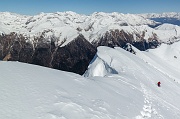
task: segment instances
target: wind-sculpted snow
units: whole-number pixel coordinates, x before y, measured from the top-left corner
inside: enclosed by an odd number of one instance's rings
[[[89,68],[85,74],[86,78],[76,74],[66,72],[33,65],[16,62],[10,62],[0,61],[0,70],[1,74],[0,79],[0,118],[5,119],[82,119],[159,119],[176,119],[180,118],[180,78],[179,61],[180,55],[179,53],[180,43],[178,42],[171,45],[162,45],[156,49],[145,51],[140,51],[132,46],[132,49],[137,53],[133,54],[118,47],[113,48],[103,47],[105,46],[98,47],[98,51],[96,55],[89,66]],[[161,87],[156,86],[158,81],[161,81]]]

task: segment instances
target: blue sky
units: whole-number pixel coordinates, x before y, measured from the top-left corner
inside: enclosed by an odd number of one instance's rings
[[[17,13],[21,14],[32,15],[38,14],[41,12],[57,12],[57,11],[61,12],[66,11],[73,11],[82,14],[90,14],[94,12],[111,12],[132,13],[149,13],[156,12],[154,13],[171,12],[180,12],[180,0],[1,0],[0,3],[0,12],[5,12],[5,11]]]

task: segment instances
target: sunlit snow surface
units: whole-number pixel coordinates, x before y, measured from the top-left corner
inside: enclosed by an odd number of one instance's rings
[[[42,67],[16,62],[0,62],[0,119],[148,119],[180,119],[180,59],[180,43],[178,42],[171,45],[162,44],[159,48],[143,52],[134,48],[136,55],[134,55],[120,48],[98,47],[98,51],[85,74],[84,75],[85,77],[75,74]],[[157,87],[156,83],[160,80],[162,84],[161,87]]]

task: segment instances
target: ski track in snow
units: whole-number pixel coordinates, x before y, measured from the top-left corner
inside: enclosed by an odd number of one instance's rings
[[[164,119],[162,115],[158,114],[158,113],[154,107],[153,109],[153,103],[152,105],[153,101],[152,103],[151,93],[150,95],[149,92],[142,83],[140,83],[142,88],[142,92],[144,93],[144,104],[142,112],[141,110],[140,113],[142,115],[139,115],[135,118],[138,119],[146,119],[151,118]]]

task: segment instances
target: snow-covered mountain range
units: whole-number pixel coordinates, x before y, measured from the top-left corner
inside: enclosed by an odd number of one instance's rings
[[[1,74],[0,79],[0,118],[3,119],[173,119],[179,119],[180,117],[180,70],[180,41],[171,45],[164,44],[157,48],[146,51],[140,51],[132,46],[132,49],[137,53],[133,54],[119,47],[111,48],[103,46],[99,47],[96,55],[90,64],[88,69],[84,75],[85,77],[75,74],[33,65],[16,62],[10,62],[0,61],[0,70]],[[159,80],[161,83],[161,87],[156,86]]]
[[[31,16],[27,16],[4,12],[5,13],[0,13],[0,25],[1,23],[0,31],[4,33],[9,34],[10,32],[14,32],[28,36],[32,37],[41,35],[43,31],[47,37],[53,35],[54,35],[59,38],[60,42],[65,39],[68,41],[64,43],[66,44],[71,41],[75,38],[80,34],[84,35],[88,41],[91,41],[96,39],[112,28],[122,26],[153,25],[155,24],[155,22],[151,20],[135,15],[131,14],[111,13],[94,13],[90,16],[82,15],[72,12],[68,12],[46,13],[40,13],[39,15]]]
[[[149,15],[128,14],[116,13],[118,12],[110,13],[96,12],[90,15],[83,15],[72,12],[43,13],[33,16],[28,16],[16,14],[15,13],[3,12],[0,13],[0,59],[18,61],[35,64],[78,73],[83,74],[89,63],[95,54],[97,46],[106,46],[113,47],[118,46],[124,48],[128,42],[140,50],[144,51],[150,48],[154,48],[158,47],[162,43],[171,44],[180,40],[180,26],[166,23],[162,24],[147,17]],[[180,14],[172,15],[176,13],[171,13],[167,16],[176,17]],[[78,68],[83,69],[81,72]]]
[[[145,39],[147,40],[152,37],[154,33],[158,36],[159,40],[167,41],[175,37],[179,37],[178,33],[167,35],[163,32],[169,32],[168,30],[179,30],[175,29],[170,29],[167,27],[164,31],[157,29],[152,29],[147,25],[154,26],[159,23],[156,22],[147,18],[171,17],[179,19],[180,15],[179,13],[168,13],[170,14],[165,13],[161,15],[159,14],[145,14],[139,15],[133,14],[111,13],[96,12],[90,15],[81,15],[70,11],[68,12],[45,13],[40,13],[39,15],[31,16],[20,15],[12,13],[6,12],[0,12],[0,32],[3,33],[8,34],[11,32],[15,32],[32,38],[31,41],[35,37],[42,35],[42,33],[47,37],[54,35],[59,38],[59,44],[65,39],[67,40],[63,44],[63,46],[75,39],[81,33],[87,40],[91,42],[99,40],[103,36],[104,36],[107,31],[119,29],[119,30],[123,30],[128,33],[132,34],[136,37],[137,34],[142,35],[145,31]],[[174,28],[173,25],[169,27]],[[133,39],[138,39],[137,37]],[[175,26],[178,27],[180,26]]]
[[[160,13],[162,14],[158,13],[160,14],[156,13],[152,13],[140,14],[139,15],[144,17],[147,18],[176,18],[180,20],[180,13],[172,12],[168,12],[170,13]]]

